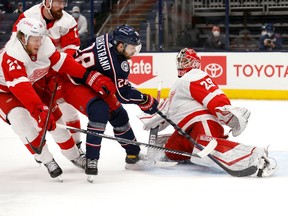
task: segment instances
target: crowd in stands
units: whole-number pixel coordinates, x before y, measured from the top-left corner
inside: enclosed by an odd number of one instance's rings
[[[192,47],[201,51],[208,51],[215,50],[224,51],[228,50],[233,51],[278,51],[283,49],[285,43],[282,39],[283,32],[277,32],[277,28],[272,22],[264,24],[258,23],[261,27],[255,27],[253,31],[245,27],[238,29],[237,34],[236,33],[229,37],[228,44],[225,32],[225,26],[216,24],[206,24],[210,28],[205,32],[194,23],[196,22],[192,22],[187,24],[185,29],[178,31],[177,37],[173,39],[173,43],[177,47],[168,45],[165,49],[165,51],[171,51],[183,46]],[[90,7],[89,0],[82,0],[78,1],[72,0],[68,0],[68,6],[64,9],[74,17],[78,24],[78,29],[81,40],[81,48],[85,47],[90,43],[92,35],[96,35],[101,26],[107,17],[107,14],[112,7],[110,4],[115,4],[118,0],[108,1],[101,0],[97,1],[94,1],[94,21],[93,19],[94,34],[91,34],[91,30]],[[4,47],[5,43],[10,37],[12,27],[19,14],[23,12],[23,4],[21,0],[15,1],[2,0],[0,4],[0,48]],[[27,9],[33,5],[42,1],[40,0],[28,0],[24,6],[24,9]],[[207,18],[206,23],[211,18]],[[144,46],[143,51],[146,51]]]

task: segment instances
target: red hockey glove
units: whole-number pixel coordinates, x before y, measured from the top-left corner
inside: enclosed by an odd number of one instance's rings
[[[47,106],[41,105],[37,105],[39,106],[36,106],[32,114],[33,118],[37,121],[39,127],[42,128],[46,125],[45,124],[46,118],[48,114],[48,110],[49,110]],[[56,121],[54,119],[53,115],[50,115],[50,117],[48,121],[47,130],[50,131],[55,130],[56,126]]]
[[[118,109],[120,106],[121,108],[121,104],[118,100],[115,94],[111,95],[111,94],[105,97],[103,97],[103,99],[107,104],[109,106],[110,110],[114,111]]]
[[[155,113],[157,111],[158,101],[150,95],[146,94],[143,94],[143,102],[139,104],[138,105],[142,111],[146,113],[151,115]]]
[[[93,89],[103,97],[104,97],[110,94],[115,94],[116,90],[114,83],[113,83],[109,77],[105,76],[98,72],[92,71],[91,71],[87,77],[86,81],[85,81],[87,85],[91,86]]]

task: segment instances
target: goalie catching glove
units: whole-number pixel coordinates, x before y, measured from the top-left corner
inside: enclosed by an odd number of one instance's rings
[[[229,126],[232,130],[232,134],[234,137],[238,136],[244,131],[246,127],[248,122],[248,118],[249,118],[251,113],[247,108],[243,107],[234,107],[230,105],[228,105],[221,107],[217,107],[215,108],[216,114],[221,124]]]

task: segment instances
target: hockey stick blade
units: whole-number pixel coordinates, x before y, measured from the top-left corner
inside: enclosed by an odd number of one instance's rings
[[[232,176],[239,177],[243,177],[253,175],[259,169],[255,166],[251,166],[242,170],[232,170],[228,168],[217,159],[217,158],[210,154],[207,155],[207,156],[220,167],[225,171]],[[186,133],[176,124],[170,119],[166,116],[159,110],[156,112],[176,130],[182,135],[186,138],[194,145],[199,149],[202,150],[204,149],[201,145],[194,140]]]
[[[212,139],[204,149],[203,147],[203,150],[197,153],[198,156],[202,158],[206,156],[212,152],[216,147],[217,145],[217,141],[214,139]]]
[[[156,142],[158,136],[159,126],[156,127],[151,129],[150,130],[148,141],[148,144],[160,146],[163,146],[161,145],[157,145]],[[152,148],[148,148],[147,153],[147,162],[151,164],[151,166],[156,165],[152,162],[154,162],[155,152]],[[158,84],[157,97],[157,101],[159,102],[161,97],[162,83],[162,81],[161,80]]]
[[[39,147],[39,148],[33,146],[32,143],[31,144],[27,137],[26,138],[25,136],[26,140],[33,151],[37,154],[41,154],[42,150],[43,149]]]

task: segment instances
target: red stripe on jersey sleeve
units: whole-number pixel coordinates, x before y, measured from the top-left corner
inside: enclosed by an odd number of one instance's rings
[[[76,49],[80,46],[80,40],[77,28],[77,25],[70,29],[68,33],[62,36],[61,36],[60,40],[60,44],[63,50],[66,47],[71,47],[71,45],[72,45],[76,46],[74,47],[76,53]],[[70,50],[67,54],[71,54]],[[67,48],[70,49],[74,49],[72,48]],[[73,54],[74,56],[74,53]]]
[[[203,105],[203,101],[209,94],[214,92],[219,89],[218,85],[214,83],[210,77],[206,76],[201,79],[194,81],[190,83],[190,93],[192,97],[193,98],[198,102]],[[221,107],[225,105],[230,105],[230,101],[224,93],[222,94],[216,94],[208,101],[206,106],[212,114],[216,116],[215,109],[217,107]]]
[[[65,58],[58,72],[61,73],[65,73],[78,78],[82,78],[85,72],[86,72],[86,68],[79,63],[75,61],[75,60],[72,56],[68,55],[65,55]],[[62,61],[61,56],[61,54],[63,59],[63,54],[57,51],[56,50],[51,56],[50,58],[51,64],[52,67],[60,61]]]

